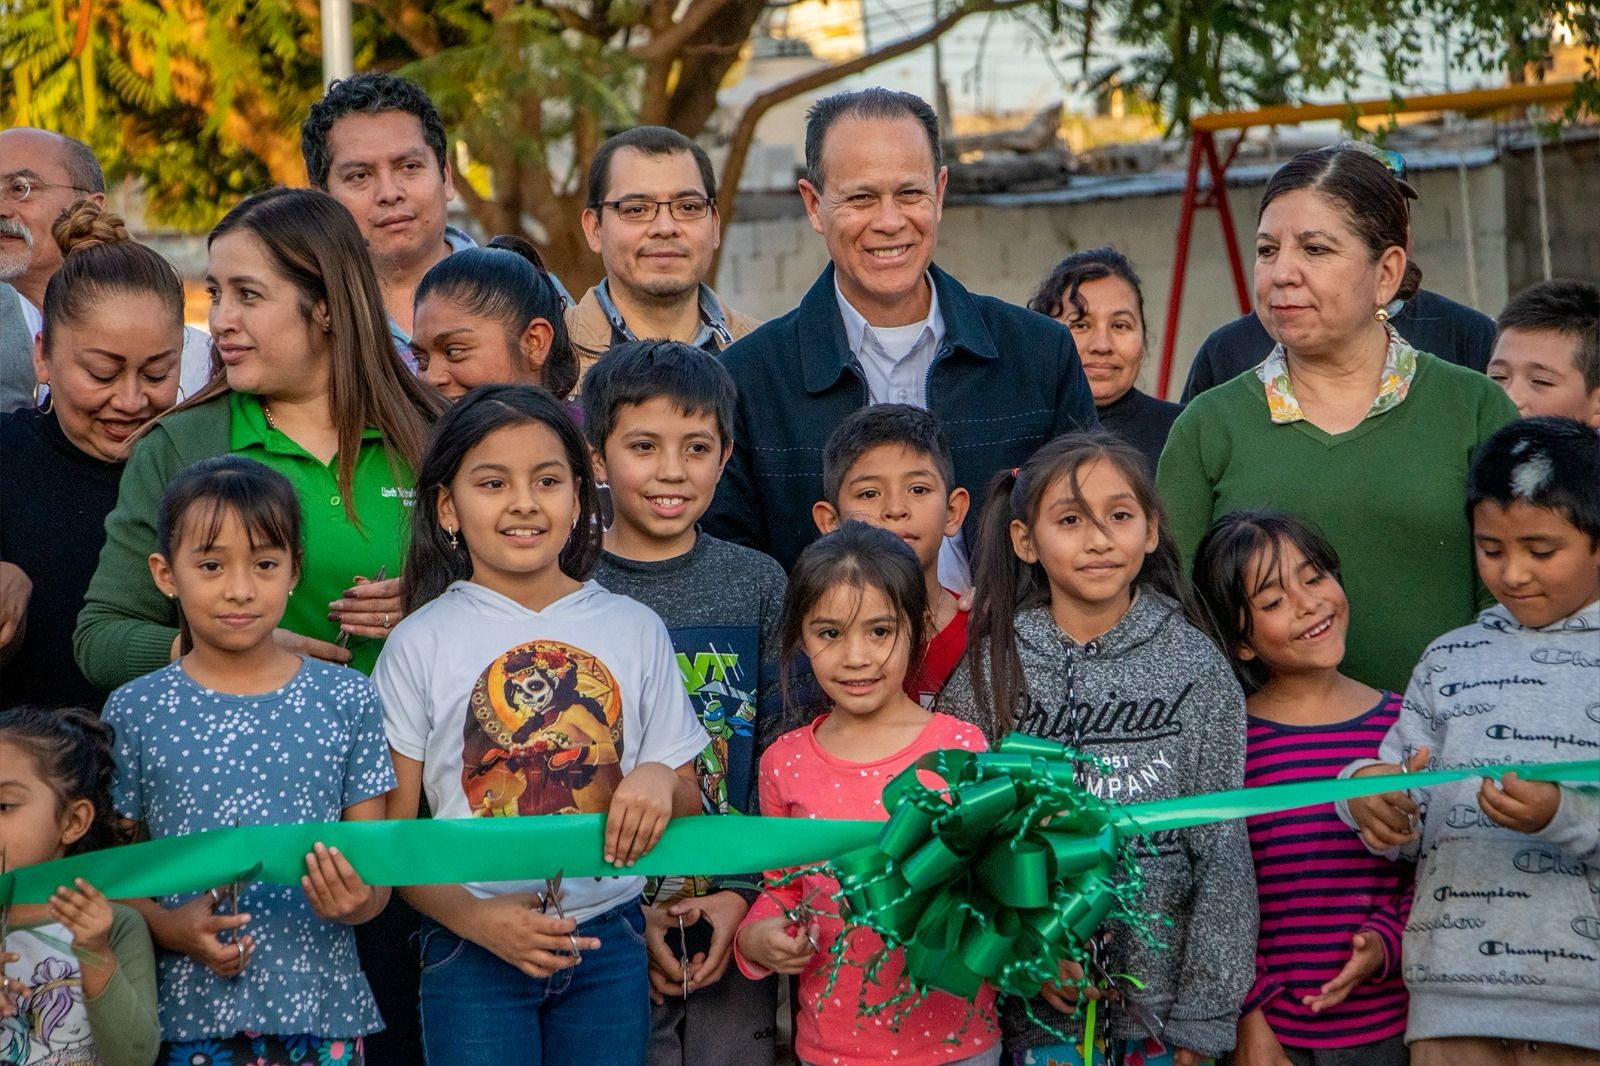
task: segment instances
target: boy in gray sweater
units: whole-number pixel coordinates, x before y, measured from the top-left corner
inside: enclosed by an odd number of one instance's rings
[[[1407,1031],[1414,1066],[1600,1064],[1600,796],[1594,789],[1524,781],[1508,773],[1499,784],[1488,778],[1347,801],[1339,811],[1373,852],[1418,859],[1416,896],[1403,938],[1403,971],[1411,998]],[[1478,572],[1499,604],[1432,642],[1413,674],[1401,714],[1380,748],[1381,759],[1354,762],[1344,773],[1355,776],[1506,763],[1593,759],[1600,749],[1600,438],[1571,419],[1537,418],[1508,424],[1483,444],[1466,481]]]
[[[695,346],[669,341],[638,341],[615,346],[589,368],[582,385],[584,424],[600,478],[608,482],[614,517],[592,577],[610,591],[638,600],[661,616],[668,628],[692,703],[713,742],[696,762],[708,814],[758,814],[756,773],[761,749],[781,731],[777,633],[787,583],[779,564],[759,552],[710,537],[698,530],[730,451],[735,385],[715,357]],[[742,876],[654,878],[647,889],[645,913],[652,1009],[649,1066],[761,1066],[775,1058],[776,977],[753,982],[728,965],[734,935],[761,883],[758,872]]]

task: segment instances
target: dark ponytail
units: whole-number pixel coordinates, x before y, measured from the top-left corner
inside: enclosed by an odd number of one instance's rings
[[[1044,445],[1021,467],[998,473],[989,484],[973,557],[973,578],[977,595],[970,620],[967,659],[980,718],[990,734],[1002,734],[1014,728],[1016,706],[1028,689],[1015,639],[1015,614],[1051,603],[1050,583],[1042,563],[1025,563],[1012,548],[1011,522],[1020,521],[1032,529],[1047,491],[1064,478],[1071,496],[1080,497],[1079,472],[1087,461],[1105,461],[1125,477],[1141,509],[1158,528],[1157,547],[1145,557],[1133,587],[1161,593],[1178,602],[1190,623],[1209,636],[1212,629],[1192,597],[1147,464],[1139,452],[1103,430],[1067,434]]]
[[[579,365],[566,328],[563,301],[554,281],[536,247],[520,235],[504,234],[493,237],[485,247],[462,250],[436,263],[420,281],[413,297],[417,307],[430,295],[438,295],[459,305],[465,312],[500,320],[512,355],[519,353],[523,335],[533,321],[543,319],[551,328],[551,343],[537,383],[561,400],[571,395],[578,385]]]
[[[59,810],[82,799],[91,803],[95,812],[87,832],[66,848],[69,856],[126,843],[127,836],[113,806],[111,791],[115,768],[113,753],[114,730],[87,711],[79,708],[59,710],[32,705],[21,705],[0,711],[0,742],[12,744],[33,760],[39,772],[56,797]]]

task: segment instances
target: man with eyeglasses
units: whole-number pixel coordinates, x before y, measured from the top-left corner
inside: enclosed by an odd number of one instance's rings
[[[590,248],[601,255],[607,275],[567,313],[567,329],[584,370],[614,344],[639,339],[670,339],[691,343],[717,353],[760,324],[726,306],[706,283],[720,238],[714,171],[704,150],[689,138],[667,127],[641,126],[611,137],[599,147],[588,172],[587,206],[581,219]]]
[[[78,140],[51,131],[20,127],[0,131],[0,412],[34,403],[33,339],[42,330],[44,297],[48,283],[64,260],[50,229],[60,214],[81,197],[105,203],[104,175],[90,148]],[[210,375],[210,339],[203,331],[187,326],[179,380],[185,394],[199,390]]]
[[[60,213],[81,196],[105,202],[104,176],[91,151],[80,142],[50,131],[28,128],[13,128],[0,132],[0,230],[0,281],[9,283],[24,300],[23,311],[30,339],[40,328],[44,293],[48,282],[61,265],[62,254],[51,234],[51,227]]]

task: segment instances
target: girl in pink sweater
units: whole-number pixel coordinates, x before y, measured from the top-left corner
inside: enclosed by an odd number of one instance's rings
[[[760,814],[784,817],[886,819],[880,793],[891,779],[924,754],[944,748],[985,749],[980,729],[923,708],[904,694],[903,683],[923,645],[924,583],[915,554],[893,533],[851,521],[804,551],[792,571],[782,624],[782,651],[786,671],[802,652],[807,658],[831,711],[777,739],[760,762]],[[781,886],[774,884],[778,871],[768,871],[768,885],[744,918],[735,944],[741,971],[754,980],[774,971],[796,976],[801,1004],[796,1023],[796,1052],[806,1066],[876,1066],[893,1063],[993,1066],[1000,1056],[992,990],[985,986],[974,1004],[943,992],[930,992],[914,1004],[858,1017],[858,1004],[879,1005],[903,990],[898,952],[864,989],[861,965],[884,946],[878,936],[859,928],[849,933],[847,959],[829,988],[832,943],[843,933],[833,878],[810,873]]]

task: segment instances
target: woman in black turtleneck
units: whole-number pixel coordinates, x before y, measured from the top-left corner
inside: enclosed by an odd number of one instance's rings
[[[0,708],[26,703],[99,708],[105,696],[88,683],[73,660],[72,633],[105,539],[104,521],[114,506],[131,436],[178,399],[179,362],[184,343],[183,296],[178,274],[157,253],[132,241],[121,220],[87,198],[71,205],[52,230],[65,258],[46,288],[42,336],[34,351],[35,405],[0,415],[0,668]]]
[[[1152,474],[1181,406],[1151,397],[1133,387],[1147,350],[1141,283],[1128,258],[1111,247],[1102,247],[1072,254],[1060,262],[1046,277],[1028,304],[1030,309],[1056,319],[1071,329],[1102,427],[1139,449],[1146,457]]]

